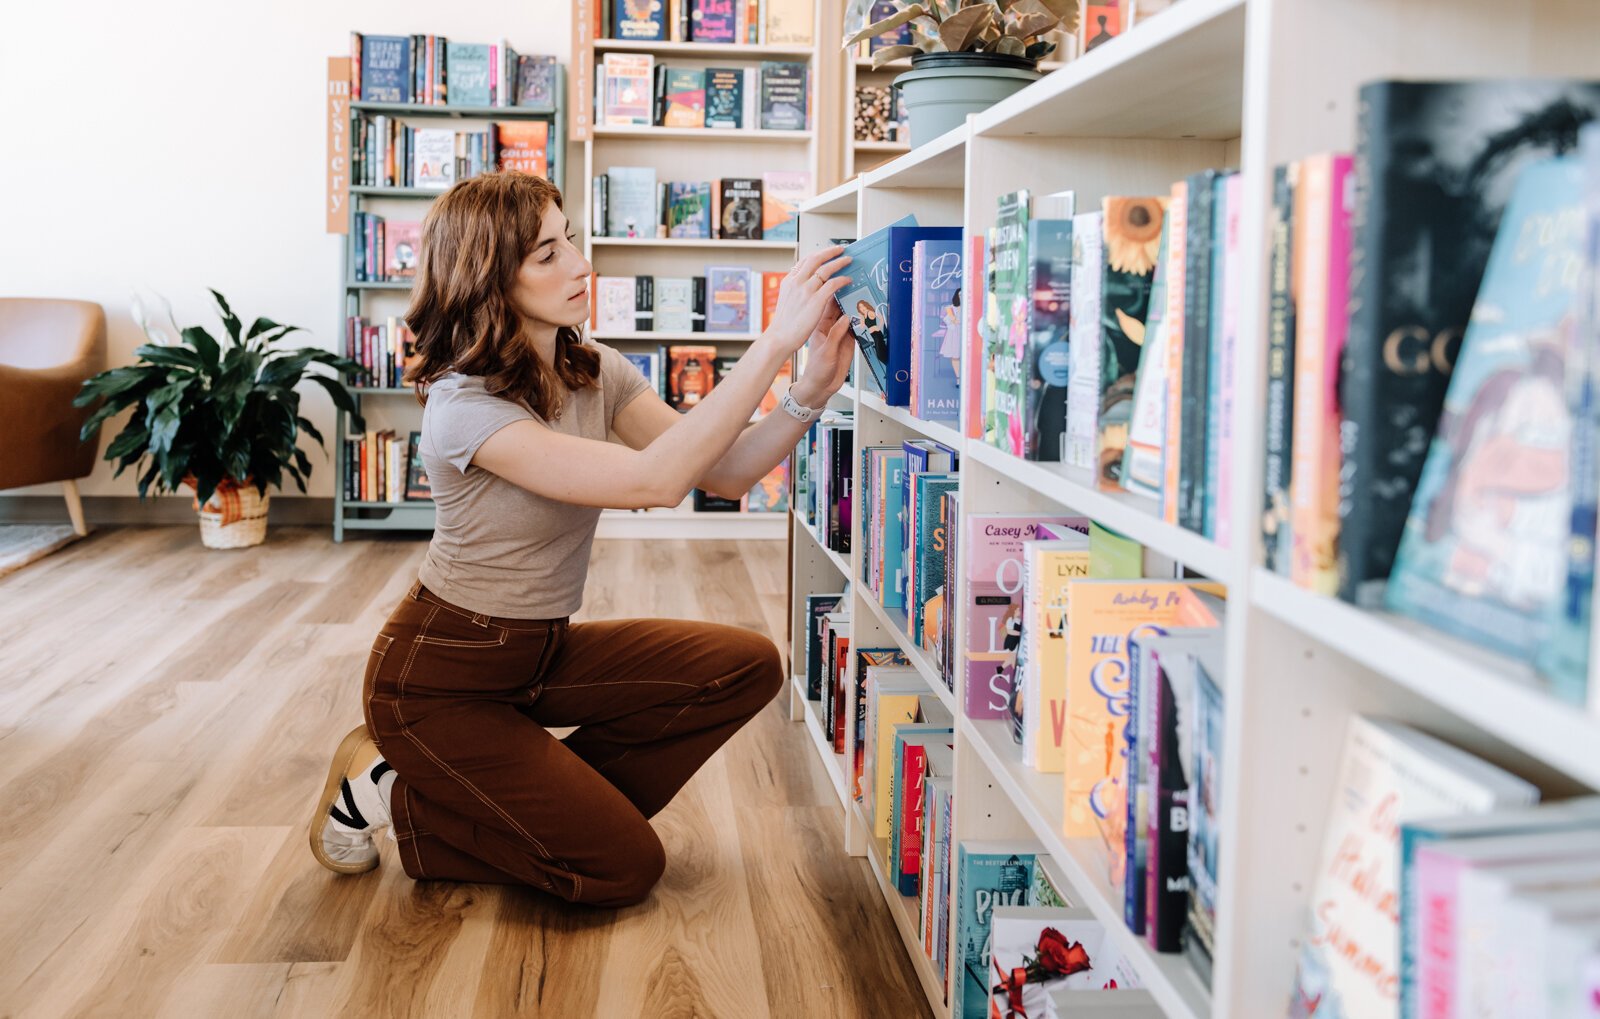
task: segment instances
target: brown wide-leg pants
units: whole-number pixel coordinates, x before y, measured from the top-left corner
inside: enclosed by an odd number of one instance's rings
[[[579,623],[484,616],[450,604],[417,583],[392,613],[373,646],[364,678],[367,729],[398,776],[392,797],[394,830],[404,871],[413,878],[531,885],[575,902],[612,907],[642,902],[666,865],[661,843],[648,822],[723,743],[777,695],[783,684],[781,661],[772,641],[754,631],[703,622],[649,619]],[[561,740],[544,727],[580,727]]]

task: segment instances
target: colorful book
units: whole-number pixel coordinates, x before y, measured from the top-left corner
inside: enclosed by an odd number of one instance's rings
[[[1021,190],[999,197],[992,258],[994,276],[985,310],[986,344],[984,359],[984,442],[1019,457],[1024,451],[1024,398],[1028,311],[1031,302],[1027,287],[1029,268],[1027,253],[1029,191]]]
[[[679,0],[690,4],[690,40],[696,42],[731,43],[737,41],[735,33],[735,7],[737,0]]]
[[[406,280],[415,279],[420,251],[421,222],[386,220],[384,226],[384,278],[388,280]]]
[[[727,333],[747,335],[754,332],[751,315],[752,295],[751,271],[746,267],[708,266],[706,272],[708,296],[707,333]]]
[[[705,126],[705,73],[703,69],[693,68],[671,67],[666,69],[662,99],[663,105],[661,124],[667,127],[698,128]]]
[[[722,178],[716,191],[718,204],[716,237],[723,239],[762,240],[763,216],[762,181],[754,178]]]
[[[849,273],[852,282],[836,293],[835,298],[843,314],[851,319],[852,329],[869,371],[880,391],[886,391],[889,350],[888,330],[889,312],[888,284],[890,275],[889,232],[891,228],[916,226],[915,218],[909,215],[896,222],[846,245],[843,254],[850,256]]]
[[[1292,564],[1292,518],[1290,498],[1290,465],[1294,416],[1295,296],[1293,265],[1294,196],[1299,163],[1276,167],[1268,226],[1269,262],[1269,296],[1267,330],[1266,389],[1262,523],[1263,566],[1268,570],[1287,576]]]
[[[1351,259],[1354,288],[1341,387],[1343,462],[1339,557],[1339,596],[1371,608],[1380,605],[1436,429],[1461,338],[1468,325],[1494,238],[1518,174],[1534,159],[1571,150],[1577,125],[1600,116],[1600,82],[1492,78],[1485,80],[1368,83],[1359,92]],[[1427,169],[1419,171],[1411,155],[1420,146],[1430,153]]]
[[[456,181],[456,134],[453,130],[433,129],[416,129],[413,133],[412,185],[419,189],[446,190]]]
[[[1224,758],[1223,648],[1220,638],[1204,645],[1193,654],[1195,669],[1194,719],[1190,744],[1192,782],[1187,810],[1187,871],[1190,888],[1185,936],[1191,947],[1203,953],[1208,964],[1214,956],[1218,886]]]
[[[549,156],[549,138],[550,124],[546,121],[524,120],[495,122],[493,135],[497,145],[497,165],[501,170],[520,172],[542,177],[550,175]]]
[[[743,128],[744,86],[744,76],[742,70],[735,68],[707,68],[705,72],[706,96],[705,127],[710,128],[735,129]]]
[[[604,95],[598,123],[608,126],[648,125],[652,124],[653,100],[654,57],[648,54],[622,53],[613,52],[604,54],[603,69]]]
[[[1068,341],[1071,364],[1068,386],[1067,444],[1064,459],[1069,466],[1099,472],[1097,467],[1102,346],[1100,328],[1101,289],[1104,271],[1102,234],[1104,212],[1097,211],[1073,216],[1071,278],[1074,292],[1070,306]]]
[[[667,38],[664,5],[663,0],[612,0],[611,28],[612,38],[627,40],[663,40]]]
[[[1411,821],[1534,803],[1536,788],[1458,749],[1399,723],[1356,715],[1349,718],[1338,776],[1333,787],[1320,859],[1308,909],[1309,934],[1302,939],[1288,1017],[1300,1019],[1314,1015],[1323,1019],[1384,1019],[1398,1014],[1399,978],[1398,932],[1395,916],[1399,893],[1398,843],[1401,826]],[[1351,882],[1354,875],[1365,877],[1359,886]]]
[[[1296,193],[1294,254],[1297,290],[1294,426],[1291,471],[1293,555],[1291,575],[1296,584],[1322,594],[1335,595],[1338,585],[1336,556],[1339,519],[1339,415],[1337,401],[1338,371],[1348,317],[1347,301],[1351,190],[1347,182],[1353,165],[1350,156],[1329,154],[1303,160]]]
[[[359,98],[364,102],[409,103],[413,101],[412,90],[411,42],[409,37],[366,35],[361,37]]]
[[[668,236],[673,238],[708,239],[711,235],[711,188],[709,182],[683,182],[676,181],[668,183],[668,207],[667,220]]]
[[[943,495],[957,489],[958,481],[955,475],[920,473],[911,476],[914,502],[907,511],[915,514],[913,540],[907,550],[908,557],[914,557],[907,613],[909,635],[918,646],[928,649],[926,621],[930,603],[935,598],[939,599],[936,611],[942,610],[947,534],[952,522],[946,512]]]
[[[486,44],[463,43],[451,41],[445,44],[446,75],[449,85],[446,98],[449,105],[476,107],[491,106],[490,73],[491,69],[490,46]]]
[[[516,65],[516,106],[552,108],[554,103],[556,77],[560,72],[560,64],[554,55],[536,55],[518,54]]]
[[[715,383],[714,364],[716,353],[716,347],[697,345],[674,345],[668,347],[668,403],[676,408],[685,410],[692,407],[709,394]]]
[[[404,495],[406,500],[427,500],[432,498],[431,485],[421,458],[419,447],[421,435],[420,431],[413,431],[408,435],[406,485]]]
[[[614,166],[607,171],[607,236],[623,238],[646,238],[655,236],[657,191],[655,168]]]
[[[762,130],[805,130],[808,126],[808,65],[802,62],[763,61],[760,68],[759,125]]]
[[[950,999],[952,1019],[986,1019],[988,1012],[992,912],[998,907],[1030,905],[1037,858],[1042,851],[1033,839],[1002,842],[965,841],[957,844],[954,877],[956,883],[955,914],[957,960],[961,964],[952,977]]]
[[[912,317],[911,330],[914,355],[912,366],[913,414],[925,420],[956,424],[960,413],[960,370],[962,327],[960,302],[963,284],[962,241],[958,238],[950,240],[920,240],[913,245]]]
[[[768,171],[762,174],[761,183],[762,207],[761,238],[768,240],[797,240],[799,206],[812,195],[812,179],[809,171]]]
[[[910,402],[911,360],[911,309],[914,301],[913,280],[914,269],[913,248],[916,242],[924,240],[950,240],[959,243],[963,232],[961,227],[896,226],[888,227],[888,256],[886,280],[886,295],[890,314],[888,318],[888,351],[886,370],[885,402],[892,406],[908,406]]]
[[[1067,636],[1068,585],[1074,580],[1089,578],[1090,552],[1088,535],[1069,531],[1065,540],[1036,540],[1023,543],[1023,604],[1026,617],[1014,681],[1022,686],[1025,696],[1022,761],[1042,773],[1062,773],[1065,763]]]
[[[980,384],[973,386],[965,401],[963,433],[967,438],[980,439],[985,433],[985,400],[988,394],[986,323],[990,273],[991,230],[982,235],[975,231],[967,239],[967,250],[964,262],[962,330],[964,355],[962,375],[968,379],[978,379]]]
[[[1023,457],[1032,460],[1058,462],[1063,458],[1067,428],[1067,401],[1071,364],[1068,336],[1073,288],[1071,274],[1073,224],[1069,208],[1060,216],[1043,214],[1044,197],[1027,225],[1027,288],[1030,298],[1027,310],[1027,342],[1022,370]]]
[[[1567,157],[1533,163],[1522,172],[1498,232],[1447,393],[1441,423],[1419,481],[1387,594],[1390,608],[1520,659],[1532,659],[1548,636],[1563,585],[1570,506],[1567,475],[1571,420],[1564,398],[1564,318],[1570,314],[1584,242],[1582,168],[1578,159]]]

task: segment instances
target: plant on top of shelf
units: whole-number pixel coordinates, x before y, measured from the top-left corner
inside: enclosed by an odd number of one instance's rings
[[[868,24],[872,10],[886,7],[884,0],[849,0],[845,20],[845,48],[874,37],[910,30],[910,42],[884,46],[873,55],[873,68],[909,56],[913,68],[895,79],[894,86],[903,90],[913,148],[963,124],[968,113],[978,112],[1020,90],[1039,77],[1038,61],[1056,50],[1050,34],[1077,30],[1079,0],[888,0],[895,13]]]
[[[143,466],[137,488],[142,499],[153,486],[158,495],[187,485],[195,489],[203,542],[209,547],[241,547],[264,539],[269,487],[280,486],[286,471],[303,493],[313,465],[297,443],[302,430],[325,449],[324,437],[301,413],[297,385],[305,379],[323,387],[340,410],[351,413],[357,431],[364,428],[354,400],[339,378],[307,371],[316,362],[340,372],[367,374],[359,364],[318,347],[281,348],[274,345],[297,328],[259,316],[247,330],[220,293],[212,289],[229,342],[224,346],[200,325],[175,330],[181,341],[146,317],[142,303],[135,299],[132,313],[150,342],[135,349],[136,363],[103,372],[86,381],[74,402],[79,407],[104,399],[80,430],[81,441],[92,439],[106,419],[131,408],[134,414],[104,452],[104,459],[118,464],[114,477],[133,465]]]

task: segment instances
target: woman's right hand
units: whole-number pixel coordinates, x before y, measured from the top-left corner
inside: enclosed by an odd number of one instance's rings
[[[791,355],[807,342],[829,308],[834,305],[834,295],[852,281],[850,277],[833,275],[852,261],[849,256],[841,256],[843,246],[835,245],[814,252],[797,262],[782,281],[771,324],[764,333],[777,346],[784,357]]]

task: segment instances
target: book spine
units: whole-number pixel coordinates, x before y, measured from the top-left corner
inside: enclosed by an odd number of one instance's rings
[[[1241,225],[1242,221],[1243,177],[1236,172],[1229,176],[1225,185],[1227,198],[1226,217],[1222,225],[1224,236],[1221,248],[1223,255],[1221,297],[1222,347],[1220,358],[1219,409],[1217,413],[1217,438],[1213,445],[1217,458],[1216,481],[1214,486],[1216,514],[1213,537],[1219,546],[1231,549],[1233,512],[1235,403],[1235,376],[1239,329],[1241,290],[1243,278]]]
[[[1268,346],[1266,361],[1265,454],[1263,476],[1262,537],[1265,569],[1287,576],[1291,559],[1290,473],[1293,426],[1295,327],[1292,251],[1294,193],[1297,163],[1275,168],[1269,227],[1269,291]]]
[[[896,861],[898,869],[898,891],[905,896],[917,895],[919,889],[920,855],[920,832],[923,824],[926,759],[925,747],[920,746],[906,746],[903,769],[902,822],[900,842],[900,858]]]
[[[1123,873],[1124,921],[1132,933],[1139,935],[1144,933],[1143,895],[1145,876],[1139,844],[1138,831],[1139,808],[1141,803],[1138,760],[1149,751],[1142,741],[1138,723],[1140,712],[1142,658],[1137,637],[1130,636],[1127,643],[1127,689],[1128,693],[1127,762],[1124,845],[1125,864]]]
[[[1197,533],[1204,532],[1204,476],[1207,453],[1206,412],[1209,367],[1213,191],[1214,173],[1205,172],[1189,177],[1184,304],[1184,349],[1182,357],[1182,388],[1186,398],[1181,402],[1178,525]]]
[[[1180,711],[1170,682],[1162,681],[1157,706],[1156,732],[1159,743],[1158,759],[1152,779],[1156,813],[1149,831],[1150,857],[1147,867],[1147,941],[1157,952],[1176,953],[1183,949],[1183,928],[1187,916],[1190,885],[1187,864],[1187,827],[1189,789],[1184,780],[1184,764],[1178,757],[1179,743],[1165,739],[1165,734],[1176,734],[1178,723],[1175,717]]]
[[[1187,181],[1181,180],[1174,183],[1168,208],[1169,244],[1168,248],[1167,301],[1163,323],[1167,333],[1167,381],[1165,407],[1165,442],[1162,457],[1162,518],[1169,524],[1179,524],[1179,466],[1182,454],[1182,432],[1183,400],[1189,393],[1184,388],[1185,303],[1189,198]]]

